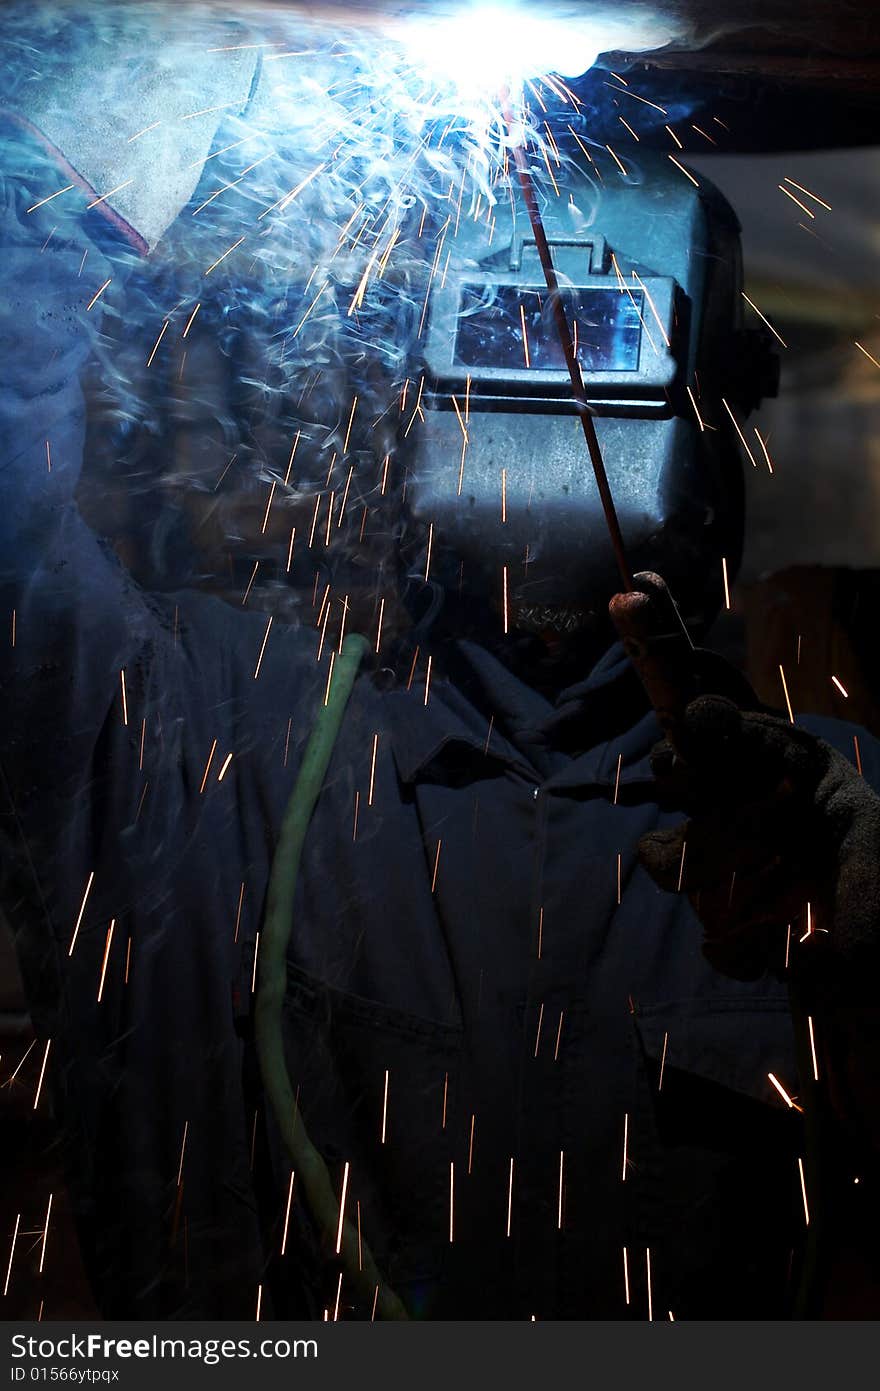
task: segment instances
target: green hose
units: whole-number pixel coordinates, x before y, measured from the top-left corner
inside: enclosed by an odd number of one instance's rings
[[[302,764],[282,822],[269,882],[266,915],[258,953],[259,982],[255,1008],[255,1039],[263,1085],[310,1212],[324,1237],[336,1247],[340,1207],[325,1160],[312,1143],[300,1115],[284,1055],[282,1017],[287,975],[287,950],[292,931],[294,897],[305,839],[339,733],[344,712],[368,643],[360,634],[347,634],[341,652],[336,656],[324,704],[318,711],[304,754]],[[400,1299],[383,1279],[367,1245],[359,1243],[357,1228],[347,1219],[343,1224],[339,1254],[347,1283],[375,1304],[376,1317],[402,1320],[409,1317]]]

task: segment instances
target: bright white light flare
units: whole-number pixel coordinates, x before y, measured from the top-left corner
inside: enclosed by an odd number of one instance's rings
[[[496,93],[506,85],[515,94],[527,80],[553,74],[572,79],[590,70],[600,53],[618,50],[634,52],[662,46],[676,36],[669,21],[664,24],[640,9],[630,12],[625,22],[614,9],[597,6],[585,14],[585,6],[526,6],[514,0],[507,3],[461,5],[410,16],[393,24],[393,35],[404,46],[414,67],[437,85],[453,85],[467,98]]]

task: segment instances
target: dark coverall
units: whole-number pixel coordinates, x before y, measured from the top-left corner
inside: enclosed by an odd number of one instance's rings
[[[294,913],[285,1014],[287,1061],[304,1119],[339,1189],[349,1163],[348,1214],[358,1216],[381,1272],[416,1316],[475,1318],[762,1318],[786,1313],[791,1252],[804,1228],[797,1166],[799,1123],[768,1082],[768,1071],[797,1091],[786,992],[771,978],[740,984],[713,972],[700,954],[701,929],[685,900],[659,891],[636,862],[638,837],[681,816],[657,806],[647,755],[660,734],[628,664],[615,649],[553,705],[525,686],[483,648],[463,642],[430,684],[383,691],[366,671],[358,678],[306,844]],[[328,673],[312,629],[268,621],[194,592],[157,598],[140,591],[81,519],[74,498],[85,433],[80,374],[89,354],[87,303],[113,269],[81,220],[58,206],[28,215],[34,191],[7,176],[2,186],[0,615],[14,639],[1,644],[3,906],[16,934],[38,1035],[51,1039],[50,1095],[64,1130],[83,1249],[103,1312],[112,1317],[253,1316],[260,1283],[266,1312],[321,1317],[338,1292],[333,1250],[319,1251],[296,1180],[284,1257],[280,1256],[290,1168],[259,1098],[250,1027],[255,954],[278,829]],[[852,727],[804,718],[802,724],[850,754]],[[859,731],[864,775],[880,786],[879,746]],[[350,1300],[343,1281],[339,1313],[369,1318],[369,1304]]]

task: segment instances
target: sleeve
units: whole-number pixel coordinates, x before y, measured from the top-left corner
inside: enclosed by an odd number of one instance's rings
[[[0,238],[4,286],[0,307],[0,628],[0,696],[3,772],[23,811],[30,794],[50,780],[57,788],[82,771],[112,703],[121,698],[122,672],[157,640],[157,616],[113,557],[81,519],[75,500],[85,436],[85,409],[80,377],[99,327],[100,303],[87,307],[98,288],[115,277],[107,256],[86,236],[82,221],[59,207],[64,195],[82,205],[78,193],[61,195],[50,218],[28,210],[40,199],[26,179],[4,177],[0,191]]]
[[[251,1310],[262,1261],[251,1171],[240,1039],[235,1028],[232,991],[246,938],[256,937],[277,831],[296,771],[296,737],[287,745],[297,709],[313,710],[320,681],[312,635],[200,594],[150,595],[140,590],[79,514],[76,493],[85,440],[85,402],[80,380],[99,331],[97,316],[119,286],[125,265],[83,219],[82,199],[74,191],[34,207],[65,184],[47,165],[36,181],[10,174],[12,153],[0,177],[0,576],[0,893],[14,935],[34,1028],[49,1064],[45,1088],[59,1119],[84,1251],[103,1309],[146,1317]],[[182,1145],[186,1145],[186,1196],[181,1198]],[[180,1216],[187,1240],[174,1243]]]
[[[130,255],[92,227],[75,189],[36,207],[62,184],[53,165],[32,163],[6,140],[0,188],[0,248],[4,293],[0,300],[0,852],[4,904],[13,920],[32,1013],[38,1029],[53,1029],[70,947],[90,879],[89,914],[112,916],[131,900],[138,874],[170,884],[173,867],[206,814],[198,792],[213,739],[218,749],[241,749],[259,709],[251,691],[243,730],[241,695],[255,667],[267,626],[264,614],[235,612],[219,600],[195,593],[154,596],[143,592],[81,515],[75,500],[87,426],[81,377],[100,333],[100,308],[122,289]],[[132,827],[142,840],[152,804],[155,866],[137,870],[131,859]],[[232,861],[240,850],[233,823],[221,829]],[[291,646],[277,633],[265,666]]]
[[[880,741],[875,734],[860,725],[828,717],[797,713],[796,723],[808,732],[828,743],[847,759],[865,779],[875,793],[880,796]]]

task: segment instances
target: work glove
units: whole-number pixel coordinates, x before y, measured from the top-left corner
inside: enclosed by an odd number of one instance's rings
[[[37,135],[59,166],[58,190],[68,183],[78,187],[142,254],[149,253],[192,196],[222,120],[245,109],[254,79],[258,53],[240,27],[225,22],[188,30],[149,9],[145,14],[130,6],[131,19],[120,20],[107,36],[89,26],[78,44],[76,33],[31,60],[31,67],[0,102],[6,116]],[[58,189],[46,188],[47,197]]]
[[[703,952],[711,964],[730,977],[753,980],[769,969],[781,973],[794,965],[830,983],[846,981],[845,990],[873,999],[880,931],[880,801],[853,766],[827,743],[780,717],[740,709],[725,697],[701,696],[689,704],[674,733],[675,748],[666,740],[655,747],[651,760],[661,805],[685,809],[690,818],[675,827],[648,833],[639,842],[639,859],[661,889],[686,894],[704,928]]]

